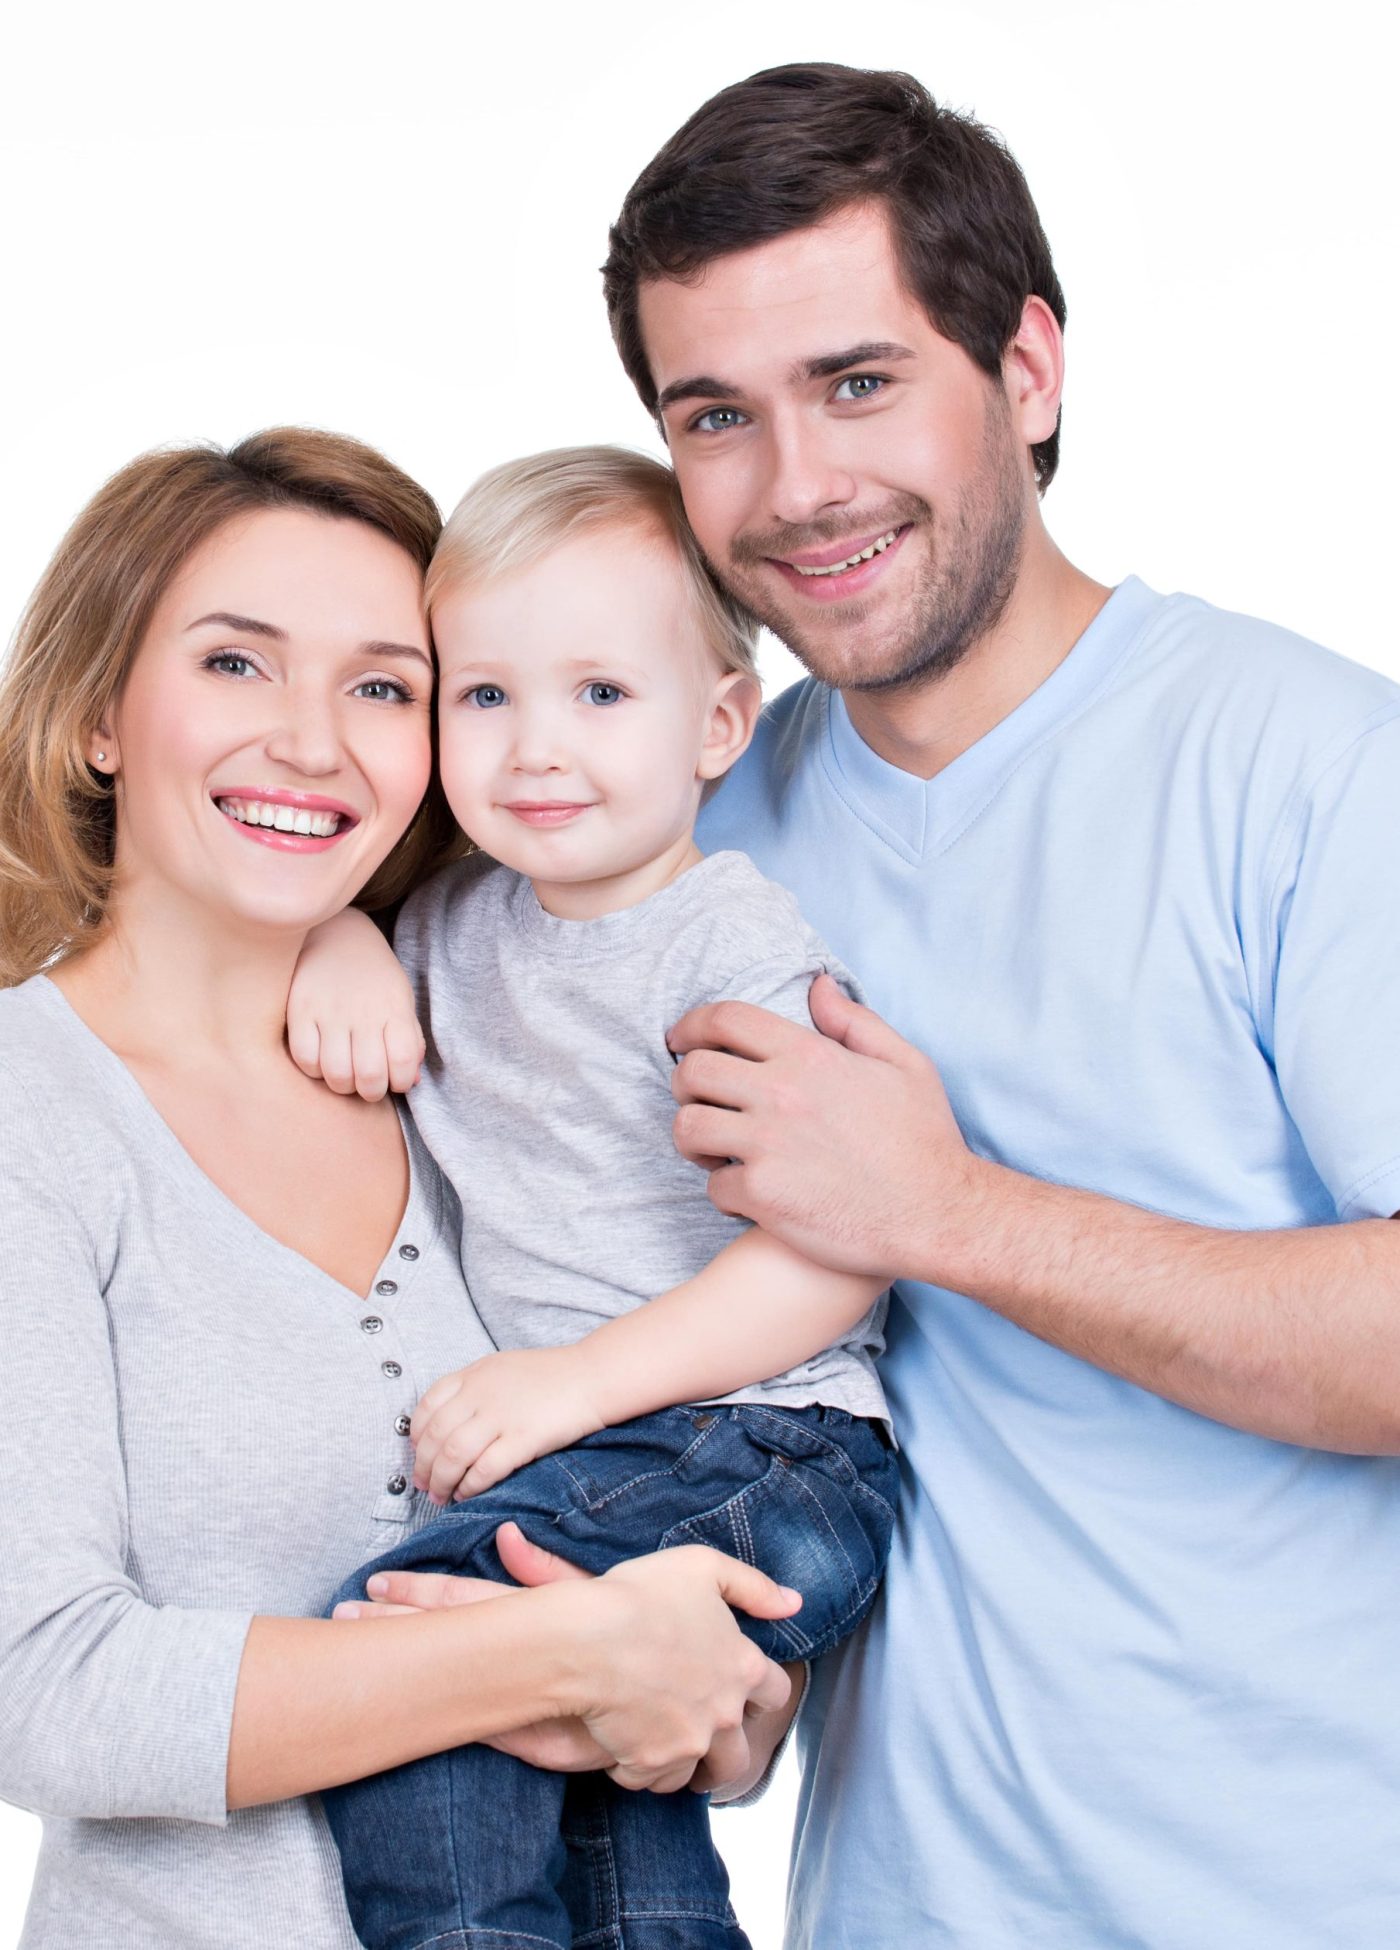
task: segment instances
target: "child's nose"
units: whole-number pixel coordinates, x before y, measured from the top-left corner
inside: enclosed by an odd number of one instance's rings
[[[522,712],[517,715],[512,761],[515,769],[522,772],[539,774],[566,770],[567,760],[552,714]]]

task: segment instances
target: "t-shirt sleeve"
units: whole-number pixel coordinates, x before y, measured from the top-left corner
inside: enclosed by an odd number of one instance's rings
[[[1366,728],[1302,793],[1286,819],[1271,906],[1276,968],[1272,1034],[1275,1070],[1288,1111],[1342,1219],[1391,1216],[1400,1210],[1400,781],[1400,718]]]
[[[139,1593],[130,1558],[117,1381],[94,1237],[67,1196],[68,1172],[17,1080],[0,1069],[0,1215],[5,1241],[0,1290],[6,1334],[5,1401],[0,1437],[7,1489],[0,1524],[0,1797],[36,1812],[76,1817],[162,1816],[219,1824],[226,1819],[226,1770],[235,1688],[250,1617],[244,1613],[150,1605]]]

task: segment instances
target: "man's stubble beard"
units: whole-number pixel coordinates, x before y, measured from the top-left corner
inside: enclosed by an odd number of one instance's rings
[[[730,593],[782,641],[816,679],[833,687],[865,693],[923,689],[945,676],[998,624],[1016,587],[1027,522],[1024,450],[1013,439],[1009,406],[999,386],[990,387],[978,471],[963,487],[949,515],[940,523],[930,504],[914,494],[896,495],[874,519],[853,527],[850,517],[738,539],[731,550],[731,566],[719,575]],[[861,635],[878,602],[855,598],[833,610],[823,639],[812,640],[790,612],[750,586],[744,568],[768,557],[789,555],[880,526],[882,532],[910,523],[928,538],[926,559],[908,601],[906,626],[899,629],[883,655]]]

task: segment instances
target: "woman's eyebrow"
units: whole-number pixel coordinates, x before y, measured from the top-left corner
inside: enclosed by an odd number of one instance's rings
[[[287,633],[275,624],[229,612],[213,612],[186,626],[188,632],[209,625],[257,635],[280,642],[287,642]],[[431,658],[420,648],[385,640],[371,640],[359,645],[355,654],[376,659],[411,659],[432,670]]]

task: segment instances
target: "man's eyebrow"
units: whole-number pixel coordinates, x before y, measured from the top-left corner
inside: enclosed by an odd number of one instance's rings
[[[872,363],[887,363],[915,358],[916,354],[912,348],[891,341],[865,341],[840,350],[797,362],[792,369],[793,380],[814,379],[832,377],[852,367]]]
[[[865,341],[843,349],[795,362],[789,374],[794,382],[831,377],[854,366],[870,363],[888,363],[917,357],[913,349],[893,341]],[[731,400],[742,398],[741,388],[708,375],[696,375],[671,383],[658,394],[655,410],[658,415],[671,405],[686,399]]]
[[[269,622],[228,612],[213,612],[188,625],[187,632],[211,625],[280,642],[287,642],[287,632]],[[432,670],[432,660],[421,648],[385,640],[370,640],[358,646],[355,655],[376,660],[411,659]]]
[[[739,398],[739,389],[725,382],[706,375],[698,375],[674,382],[659,392],[654,410],[658,415],[669,406],[681,400],[702,398],[717,400],[726,400]]]

